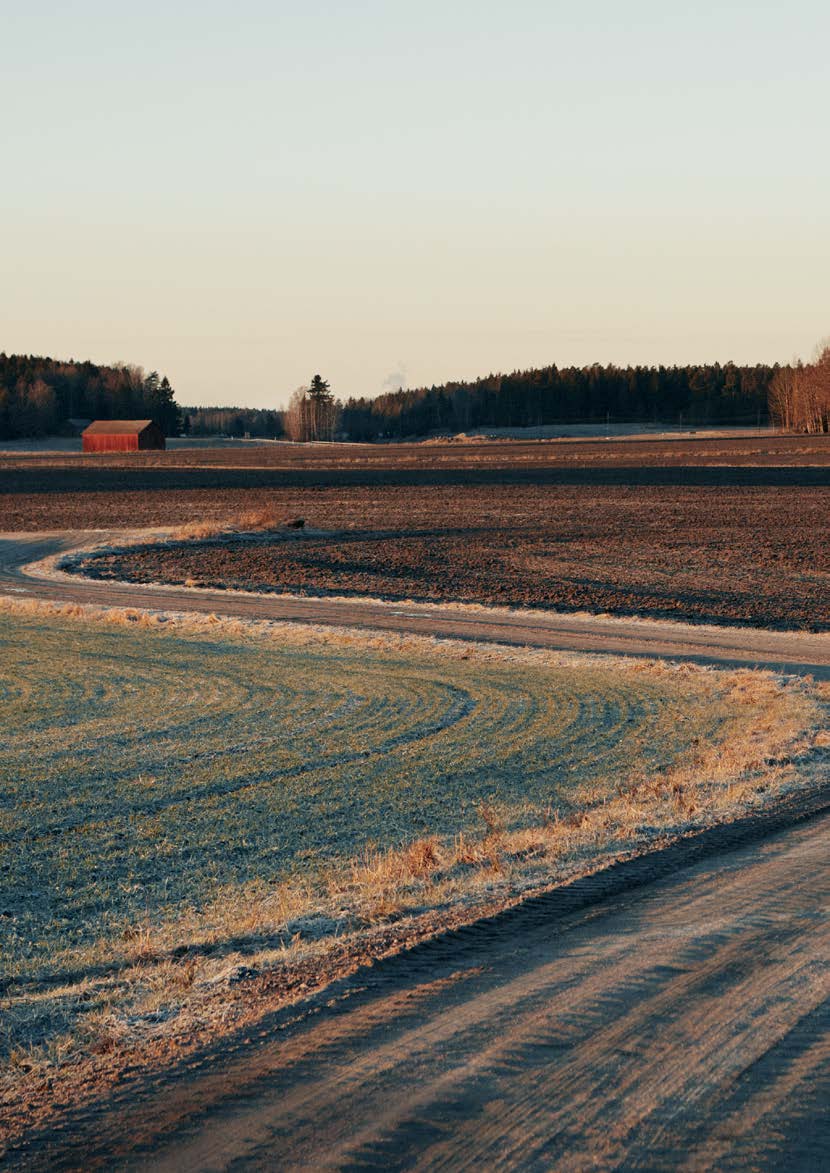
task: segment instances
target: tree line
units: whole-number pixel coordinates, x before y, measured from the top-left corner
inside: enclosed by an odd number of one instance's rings
[[[182,412],[183,421],[182,430],[184,434],[192,436],[227,436],[237,438],[281,438],[284,434],[284,412],[280,410],[228,407],[183,407]]]
[[[351,398],[342,407],[340,427],[351,441],[424,435],[436,430],[462,431],[484,427],[528,427],[574,423],[647,422],[687,425],[767,423],[770,387],[780,367],[766,365],[744,366],[717,363],[679,367],[613,366],[559,367],[555,365],[503,375],[494,373],[470,382],[453,382],[410,390],[400,390],[373,398]]]
[[[647,422],[693,426],[773,423],[788,430],[830,432],[830,348],[827,344],[809,364],[740,366],[730,363],[665,367],[629,366],[546,367],[383,394],[375,398],[336,399],[327,381],[318,375],[292,395],[286,411],[227,407],[179,409],[169,379],[130,365],[100,366],[92,363],[0,354],[0,440],[61,433],[70,419],[151,418],[170,436],[183,431],[195,436],[219,434],[304,441],[397,439],[491,427],[529,427],[575,423]]]
[[[286,438],[300,442],[339,439],[365,442],[423,436],[435,432],[458,432],[487,427],[528,427],[574,423],[647,422],[696,426],[737,424],[759,425],[770,420],[771,389],[779,373],[791,370],[774,365],[739,366],[731,363],[678,367],[634,367],[598,366],[559,368],[555,366],[488,376],[469,382],[453,382],[410,390],[402,389],[373,398],[350,398],[343,402],[335,398],[328,383],[319,375],[293,393],[282,421]]]
[[[341,426],[342,405],[334,396],[327,381],[315,373],[308,386],[297,388],[291,395],[287,409],[283,411],[262,409],[220,408],[183,408],[183,431],[192,436],[222,435],[236,437],[265,438],[286,438],[295,442],[330,441],[342,437]]]
[[[153,419],[167,435],[177,435],[181,426],[180,415],[169,380],[155,371],[146,374],[141,367],[130,365],[101,366],[90,362],[61,361],[45,357],[0,353],[0,439],[16,439],[58,434],[67,430],[71,419]]]

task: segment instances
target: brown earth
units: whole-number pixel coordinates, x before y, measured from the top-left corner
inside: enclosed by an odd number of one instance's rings
[[[489,487],[353,489],[271,493],[264,500],[288,514],[303,514],[312,527],[328,532],[295,540],[285,538],[213,540],[142,548],[128,554],[99,556],[85,567],[97,577],[142,582],[158,581],[306,594],[352,594],[433,601],[457,600],[669,618],[680,620],[819,630],[830,630],[830,488],[599,486],[502,485]]]

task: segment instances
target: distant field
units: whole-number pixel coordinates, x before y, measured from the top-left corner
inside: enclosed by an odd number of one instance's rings
[[[502,427],[473,429],[470,433],[461,433],[420,440],[418,444],[457,444],[506,439],[521,441],[563,439],[586,440],[634,439],[649,440],[708,439],[731,440],[749,437],[766,439],[775,433],[771,428],[732,427],[684,428],[629,423],[625,424],[573,424],[510,428]],[[44,437],[0,441],[0,454],[37,454],[80,453],[82,449],[81,437],[48,436]],[[167,450],[198,448],[260,447],[273,444],[285,444],[286,440],[262,439],[245,439],[223,436],[187,436],[167,439]]]
[[[116,997],[120,970],[156,955],[137,946],[161,932],[167,950],[205,939],[244,951],[252,923],[245,893],[278,893],[286,882],[325,889],[326,877],[372,849],[383,852],[432,835],[445,846],[466,833],[475,839],[485,825],[501,834],[571,818],[588,809],[608,814],[603,802],[698,757],[702,746],[719,761],[738,744],[756,756],[780,706],[772,684],[754,694],[745,681],[714,673],[601,667],[571,658],[556,664],[506,653],[486,657],[467,649],[453,655],[403,647],[371,649],[366,640],[317,646],[229,634],[203,632],[31,616],[0,613],[0,690],[5,728],[0,765],[0,843],[3,1023],[0,1050],[49,1041],[78,1016]],[[444,879],[459,884],[477,858],[457,851]],[[270,944],[291,939],[303,923],[272,922]],[[683,817],[698,807],[676,788],[665,793]],[[236,902],[242,913],[217,922],[215,908]],[[631,798],[631,828],[650,821]],[[805,718],[798,700],[787,719],[796,728]],[[336,898],[347,928],[350,896]],[[723,774],[709,762],[706,785]]]
[[[163,452],[83,454],[79,453],[0,451],[0,485],[4,490],[10,482],[4,473],[11,470],[26,474],[20,486],[31,485],[34,491],[48,491],[51,483],[67,488],[73,483],[93,489],[98,472],[101,489],[118,484],[113,474],[117,470],[138,472],[141,487],[199,485],[198,470],[211,470],[226,487],[232,487],[234,470],[271,474],[271,485],[291,483],[277,474],[304,474],[300,484],[361,483],[361,477],[369,477],[368,483],[379,483],[378,474],[478,472],[499,471],[527,477],[578,469],[610,470],[702,468],[763,468],[830,467],[830,436],[768,435],[631,439],[481,440],[376,444],[324,444],[258,443],[174,446]],[[44,481],[36,475],[47,470],[63,472]],[[176,480],[171,473],[190,472],[190,478]],[[263,485],[269,483],[268,476],[253,479]]]

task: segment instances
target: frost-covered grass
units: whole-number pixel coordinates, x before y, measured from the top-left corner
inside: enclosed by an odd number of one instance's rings
[[[80,991],[117,965],[164,956],[202,939],[236,948],[247,933],[291,939],[295,917],[328,901],[327,916],[377,919],[408,905],[391,897],[414,884],[412,904],[429,905],[429,888],[443,882],[441,900],[457,897],[477,869],[502,874],[512,853],[543,866],[562,828],[573,838],[593,813],[614,811],[624,802],[631,830],[647,822],[658,798],[682,816],[695,809],[693,763],[723,787],[764,764],[759,754],[803,729],[814,714],[807,696],[743,674],[603,663],[597,659],[433,645],[424,640],[297,636],[296,630],[193,621],[158,624],[127,615],[120,623],[9,607],[0,611],[0,890],[0,998],[7,998],[5,1049],[44,1041],[67,1024],[67,1000],[82,1010]]]

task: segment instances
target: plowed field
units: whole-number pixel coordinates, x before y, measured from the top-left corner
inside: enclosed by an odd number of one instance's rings
[[[304,515],[311,526],[330,532],[321,536],[177,543],[87,561],[87,574],[140,582],[160,581],[306,594],[358,594],[400,599],[472,601],[793,629],[830,630],[830,488],[597,487],[505,486],[491,488],[348,490],[282,494],[276,507]]]

